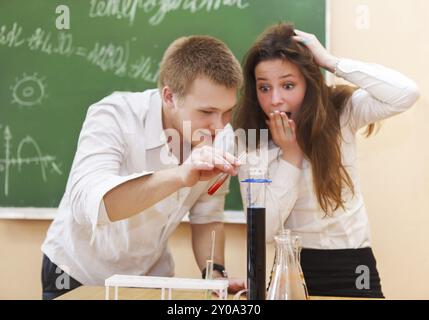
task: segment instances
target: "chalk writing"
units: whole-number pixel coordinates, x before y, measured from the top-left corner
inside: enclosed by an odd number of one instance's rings
[[[26,37],[23,34],[23,28],[15,21],[10,29],[5,25],[0,26],[0,46],[11,47],[22,47],[26,46],[30,51],[42,53],[48,55],[58,55],[66,57],[79,57],[101,69],[104,72],[112,72],[117,76],[122,77],[126,76],[135,79],[141,79],[149,82],[156,83],[159,72],[159,62],[150,56],[142,55],[138,56],[135,60],[130,61],[131,51],[131,43],[136,41],[136,37],[131,40],[125,40],[122,44],[96,42],[90,50],[84,46],[75,45],[73,34],[65,31],[58,31],[53,33],[38,27],[30,36]],[[18,84],[18,82],[12,90],[14,94],[13,102],[17,103],[22,106],[34,105],[40,102],[38,99],[31,99],[35,103],[30,102],[23,98],[23,91],[16,89],[26,87],[28,89],[24,92],[29,96],[33,97],[38,93],[43,92],[43,83],[32,78],[27,77]]]
[[[0,27],[0,45],[2,45],[8,47],[18,47],[24,44],[25,40],[20,38],[22,31],[22,27],[21,27],[16,23],[14,23],[11,29],[7,31],[7,27],[4,25]]]
[[[115,75],[122,76],[126,75],[126,70],[127,64],[129,57],[129,42],[126,42],[124,46],[119,45],[115,45],[111,43],[103,45],[98,42],[96,42],[93,48],[87,57],[88,61],[99,67],[104,71],[113,70]]]
[[[152,72],[153,66],[157,63],[153,58],[149,57],[143,57],[142,55],[142,57],[130,66],[129,74],[128,74],[131,78],[138,79],[142,79],[149,82],[156,82],[159,76],[160,69],[158,64],[157,70],[156,72]]]
[[[164,19],[168,13],[181,10],[191,13],[196,13],[202,11],[210,12],[218,10],[224,7],[234,7],[241,10],[249,7],[249,3],[244,0],[90,0],[89,18],[112,17],[119,19],[128,19],[129,25],[133,25],[138,10],[140,10],[147,14],[154,14],[148,19],[149,24],[155,26],[160,24]]]

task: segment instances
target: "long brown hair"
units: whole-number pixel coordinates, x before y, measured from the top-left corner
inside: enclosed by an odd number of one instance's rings
[[[354,187],[351,179],[342,163],[341,150],[341,137],[340,117],[346,103],[355,89],[345,85],[334,88],[327,86],[322,72],[316,63],[310,50],[293,39],[294,33],[294,25],[285,23],[281,23],[270,27],[262,34],[246,54],[243,67],[244,77],[244,83],[237,109],[233,118],[233,127],[238,128],[244,128],[247,135],[249,129],[256,129],[258,142],[260,129],[268,129],[265,121],[266,117],[257,99],[255,73],[256,66],[262,61],[279,59],[291,61],[300,69],[306,81],[307,89],[299,112],[296,119],[297,141],[305,156],[311,162],[313,177],[313,184],[319,204],[324,212],[328,215],[340,207],[344,209],[344,202],[342,198],[342,187],[348,187],[354,194]]]

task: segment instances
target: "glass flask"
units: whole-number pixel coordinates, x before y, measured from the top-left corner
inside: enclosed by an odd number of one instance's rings
[[[295,265],[294,275],[296,275],[295,284],[296,282],[296,290],[295,287],[292,291],[292,295],[294,300],[308,300],[308,292],[307,287],[305,281],[304,274],[301,265],[301,252],[302,248],[301,239],[299,236],[293,236],[292,241],[293,250],[294,254],[294,267]]]
[[[301,248],[299,239],[296,245],[292,242],[290,230],[283,230],[274,237],[276,247],[274,264],[271,275],[271,279],[267,295],[267,300],[307,300],[307,295],[305,285],[305,281],[303,284],[303,276],[299,261],[299,255]]]

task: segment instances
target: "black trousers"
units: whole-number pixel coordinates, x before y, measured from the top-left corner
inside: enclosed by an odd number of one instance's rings
[[[384,298],[381,287],[380,280],[376,265],[376,261],[371,248],[361,248],[359,249],[321,250],[317,249],[303,249],[301,253],[301,264],[309,294],[313,296],[327,296],[350,297],[375,298]]]
[[[45,255],[43,255],[42,268],[41,274],[42,288],[42,296],[43,300],[50,300],[62,295],[82,285],[82,284],[70,276],[62,270],[55,264]]]

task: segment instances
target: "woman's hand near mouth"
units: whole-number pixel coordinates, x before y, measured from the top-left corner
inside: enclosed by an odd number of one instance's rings
[[[289,118],[286,112],[275,111],[269,115],[269,120],[265,120],[268,126],[274,143],[281,149],[283,154],[282,158],[286,161],[301,169],[303,157],[303,153],[297,141],[296,134],[296,126],[295,121]]]

